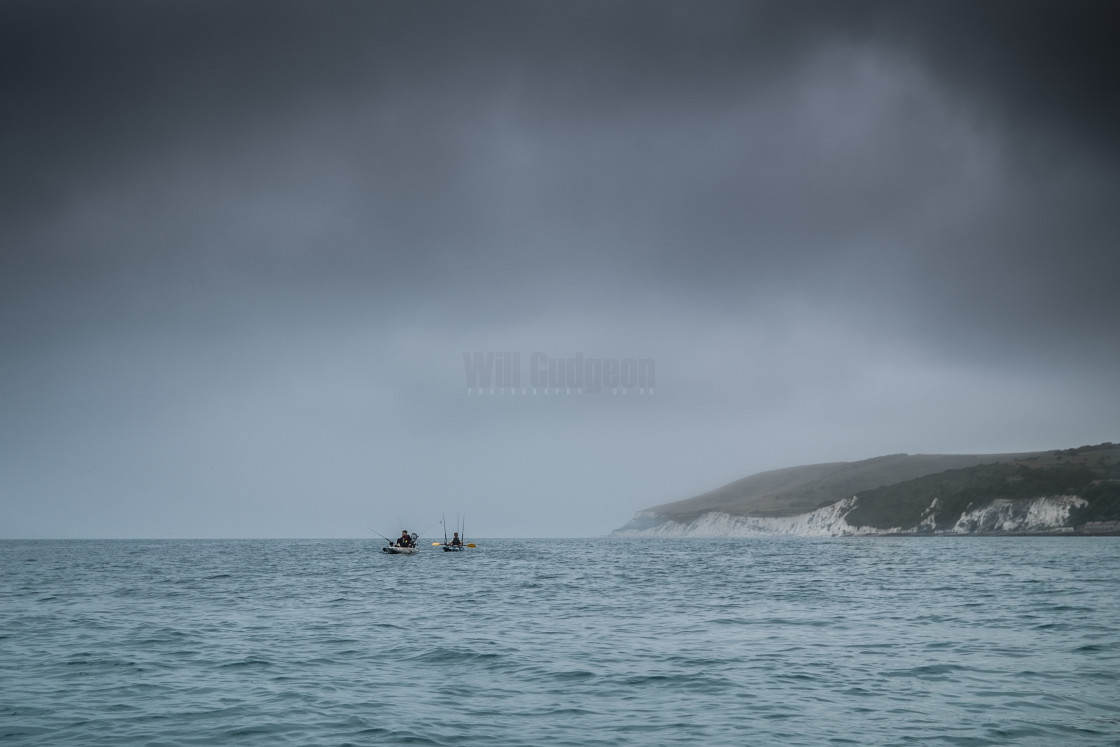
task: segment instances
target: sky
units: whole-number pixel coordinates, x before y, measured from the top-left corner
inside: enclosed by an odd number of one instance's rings
[[[899,453],[1006,453],[1119,441],[1120,113],[1116,3],[1009,1],[541,2],[67,2],[6,0],[0,17],[0,538],[371,537],[411,530],[439,539],[441,517],[465,523],[467,537],[602,537],[641,509],[698,494],[762,470]],[[548,387],[547,366],[573,360],[584,374],[583,387]],[[510,379],[471,380],[475,361],[505,359]]]

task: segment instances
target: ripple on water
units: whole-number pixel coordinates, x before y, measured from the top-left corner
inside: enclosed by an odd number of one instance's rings
[[[0,542],[0,742],[84,745],[165,744],[329,745],[382,743],[457,745],[834,744],[1119,744],[1120,560],[1113,541],[901,539],[894,540],[574,541],[493,540],[468,553],[392,557],[361,541]]]

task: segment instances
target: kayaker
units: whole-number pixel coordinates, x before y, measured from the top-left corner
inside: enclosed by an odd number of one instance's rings
[[[452,546],[461,547],[463,543],[459,536],[458,532],[455,532],[452,539],[449,544]]]
[[[397,543],[397,547],[412,547],[413,543],[412,539],[407,530],[402,530],[402,534],[400,538],[398,538]]]

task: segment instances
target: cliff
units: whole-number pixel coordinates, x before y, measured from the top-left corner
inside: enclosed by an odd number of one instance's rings
[[[1105,533],[1120,517],[1120,445],[1108,443],[1056,451],[990,455],[890,455],[861,461],[818,464],[759,473],[693,498],[645,509],[613,534],[635,536],[743,536],[759,534],[834,536],[865,534],[914,534]]]

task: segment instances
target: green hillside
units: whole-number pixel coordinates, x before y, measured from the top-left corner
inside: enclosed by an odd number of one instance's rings
[[[1091,521],[1112,521],[1120,519],[1120,445],[1106,444],[1036,454],[1005,462],[997,462],[941,472],[894,484],[861,491],[856,506],[845,518],[850,525],[880,528],[911,527],[921,522],[936,498],[935,529],[950,529],[963,513],[996,499],[1031,499],[1048,496],[1075,495],[1088,501],[1088,506],[1075,510],[1069,519],[1072,526]]]
[[[693,498],[657,506],[639,513],[625,528],[642,531],[668,521],[686,525],[711,512],[738,517],[784,518],[805,514],[855,495],[855,506],[843,517],[849,526],[879,529],[910,529],[921,525],[923,531],[950,530],[963,515],[1001,500],[1017,501],[1060,496],[1078,496],[1088,504],[1073,510],[1065,526],[1120,521],[1120,444],[1107,443],[1045,452],[981,455],[919,455],[897,454],[854,462],[835,462],[787,468],[758,473]]]
[[[1033,453],[988,455],[919,455],[897,454],[853,462],[837,462],[794,467],[758,473],[696,497],[651,508],[649,512],[674,521],[689,522],[708,512],[717,511],[735,516],[783,517],[806,513],[871,489],[893,485],[927,475],[994,462],[1008,462],[1040,455]]]

